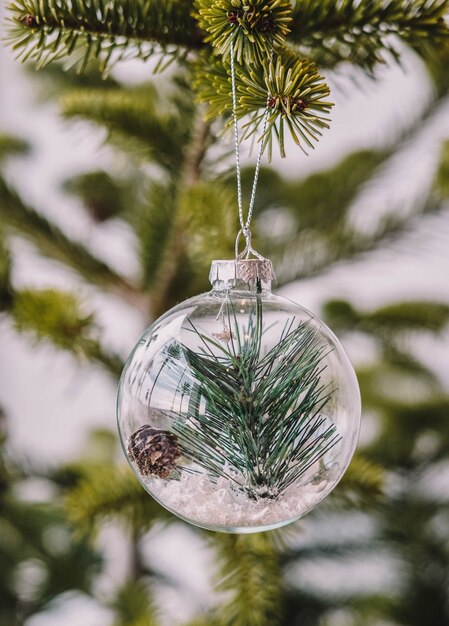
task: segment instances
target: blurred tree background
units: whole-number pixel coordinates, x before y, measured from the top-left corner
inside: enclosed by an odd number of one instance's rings
[[[111,156],[109,169],[90,169],[60,181],[61,211],[83,211],[93,230],[107,233],[113,224],[129,243],[126,252],[133,261],[122,270],[104,255],[29,200],[26,181],[13,176],[15,167],[36,157],[29,141],[4,130],[0,138],[0,304],[2,330],[23,334],[32,345],[44,343],[71,354],[78,368],[99,368],[116,382],[127,353],[108,339],[99,319],[98,294],[108,295],[137,311],[141,328],[181,299],[208,289],[207,276],[211,258],[232,258],[237,221],[235,183],[229,138],[220,134],[229,116],[229,77],[219,55],[228,53],[227,32],[237,27],[241,53],[238,66],[239,112],[255,131],[265,101],[256,98],[268,42],[274,38],[281,65],[293,68],[289,79],[277,68],[278,90],[267,141],[275,161],[262,169],[255,209],[256,247],[274,261],[279,289],[296,281],[298,297],[307,278],[327,275],[337,266],[357,273],[357,262],[401,246],[420,250],[421,241],[448,220],[449,143],[441,130],[449,109],[447,0],[387,0],[382,2],[253,0],[247,17],[243,1],[120,1],[16,0],[9,8],[9,35],[22,60],[31,61],[30,78],[42,100],[57,102],[63,123],[101,127]],[[404,301],[391,300],[379,307],[362,307],[357,297],[324,301],[321,314],[356,358],[364,408],[364,435],[353,463],[336,491],[305,520],[281,531],[247,536],[220,535],[187,527],[165,511],[143,491],[127,467],[113,430],[91,430],[81,458],[57,464],[22,456],[7,442],[11,421],[7,406],[0,419],[0,622],[10,625],[44,624],[49,611],[79,596],[105,609],[95,623],[118,626],[146,626],[180,623],[186,626],[442,626],[449,623],[449,499],[445,481],[449,465],[449,397],[433,349],[445,336],[449,319],[449,293],[422,301],[418,288]],[[381,65],[399,63],[420,57],[435,88],[409,115],[397,111],[398,122],[377,145],[340,155],[339,160],[306,176],[293,175],[277,154],[284,124],[288,157],[300,163],[295,142],[307,147],[314,137],[295,134],[295,124],[307,124],[328,105],[291,100],[289,80],[299,83],[310,75],[342,105],[362,89],[375,93]],[[408,149],[419,150],[419,135],[437,127],[439,154],[426,168],[421,192],[408,207],[398,206],[393,194],[381,207],[366,201],[367,189],[388,186],[399,158]],[[182,607],[188,592],[174,570],[166,570],[148,556],[159,541],[163,547],[176,535],[186,560],[192,551],[207,555],[191,566],[204,569],[210,585],[207,597]],[[77,291],[17,280],[22,241],[78,278]],[[157,73],[132,84],[112,68],[131,57]],[[108,537],[121,546],[122,574],[107,587],[98,583],[110,569]],[[358,584],[378,560],[385,579],[381,585]],[[254,168],[248,165],[242,173],[247,203]],[[321,79],[309,62],[315,62],[327,78]],[[47,408],[53,411],[49,381]],[[179,604],[176,619],[168,604]],[[249,87],[256,101],[245,98]]]

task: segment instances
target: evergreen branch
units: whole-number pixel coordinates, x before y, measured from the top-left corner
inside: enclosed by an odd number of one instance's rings
[[[274,626],[279,623],[281,608],[281,593],[279,583],[280,572],[278,556],[270,533],[249,535],[215,535],[213,544],[218,553],[220,561],[219,580],[219,590],[231,595],[230,600],[219,607],[218,615],[220,626]]]
[[[206,616],[194,617],[193,619],[182,625],[183,626],[224,626],[223,622],[219,618],[211,617],[208,615]]]
[[[449,322],[449,305],[442,303],[427,301],[409,301],[387,305],[369,313],[361,314],[360,324],[360,328],[371,332],[375,334],[379,333],[384,334],[388,332],[392,334],[412,332],[420,331],[429,332],[437,334],[442,332],[447,326]]]
[[[337,487],[332,494],[328,503],[330,507],[336,506],[343,509],[356,507],[364,509],[379,505],[385,496],[385,473],[383,467],[372,462],[360,455],[355,455]]]
[[[3,586],[0,616],[6,618],[8,623],[19,624],[17,606],[24,597],[18,594],[11,603],[13,608],[8,619],[8,610],[9,598],[5,598],[6,582],[16,569],[32,557],[45,565],[45,574],[29,600],[20,609],[20,615],[24,617],[36,612],[42,613],[61,594],[78,590],[86,595],[90,592],[93,576],[99,573],[101,566],[101,558],[85,540],[75,539],[73,530],[56,506],[51,503],[39,504],[22,501],[11,494],[11,487],[21,486],[11,477],[7,476],[7,484],[3,487],[10,487],[8,494],[2,494],[2,530],[0,542],[1,577]],[[49,532],[56,529],[63,534],[65,540],[63,549],[58,551],[54,550],[54,543],[48,540]]]
[[[0,134],[0,162],[9,157],[19,155],[24,155],[29,153],[30,147],[28,143],[22,139],[9,135],[4,134]]]
[[[54,101],[59,98],[62,94],[70,90],[86,89],[103,89],[120,88],[120,83],[110,75],[104,76],[100,71],[98,62],[91,63],[82,74],[77,73],[69,69],[65,68],[62,61],[47,65],[38,72],[36,72],[35,67],[29,64],[25,64],[25,68],[37,92],[39,99],[43,101]]]
[[[414,401],[408,397],[404,400],[393,399],[384,395],[378,402],[377,407],[382,419],[382,428],[376,441],[366,447],[364,453],[375,462],[387,467],[410,469],[418,462],[435,463],[442,459],[446,458],[446,453],[449,443],[449,430],[447,417],[449,409],[449,398],[444,394],[435,395],[421,401]],[[427,436],[432,435],[435,439],[435,445],[421,451],[417,450],[416,443],[423,434]]]
[[[101,71],[107,71],[116,62],[125,58],[135,58],[146,59],[159,50],[166,51],[171,45],[194,49],[202,45],[202,38],[196,22],[191,14],[192,4],[185,0],[115,0],[111,2],[93,0],[89,3],[65,0],[13,0],[9,6],[11,26],[9,36],[11,44],[22,61],[31,60],[40,67],[57,60],[68,59],[71,64],[75,64],[79,72],[83,72],[91,61],[100,61]]]
[[[375,231],[363,234],[351,225],[348,214],[350,202],[356,195],[362,185],[372,174],[388,152],[355,152],[331,170],[313,175],[302,181],[291,183],[276,176],[271,176],[265,187],[269,186],[268,197],[256,199],[256,208],[261,210],[274,206],[269,202],[275,197],[277,188],[281,189],[276,206],[285,210],[289,219],[289,230],[282,233],[273,234],[273,228],[259,234],[258,246],[275,264],[278,286],[312,275],[342,259],[349,259],[376,249],[381,243],[398,238],[410,230],[413,225],[409,216],[395,215],[393,210],[382,220]],[[444,209],[444,204],[430,197],[426,203],[417,209],[417,217]],[[260,185],[264,186],[262,172]]]
[[[334,558],[342,559],[355,558],[361,559],[363,557],[375,555],[384,546],[381,541],[371,539],[367,542],[365,538],[361,540],[357,538],[345,539],[338,537],[335,542],[329,541],[327,538],[321,541],[312,542],[298,546],[287,548],[281,556],[281,562],[283,566],[292,564],[296,567],[304,562],[314,561],[323,558],[329,559]],[[330,517],[329,513],[337,518],[338,510],[332,510],[332,501],[338,492],[335,489],[331,496],[323,502],[324,507],[320,508],[324,515]],[[353,506],[350,502],[350,508],[359,508],[358,502]],[[329,505],[329,510],[322,510]]]
[[[371,72],[377,63],[386,61],[382,52],[387,52],[395,58],[400,58],[391,36],[401,39],[423,56],[439,53],[443,43],[448,41],[449,32],[446,21],[449,4],[448,0],[375,0],[371,2],[359,2],[355,0],[325,0],[318,2],[311,0],[302,0],[295,3],[289,40],[298,44],[303,52],[310,55],[325,66],[331,66],[342,61],[347,61],[361,65]]]
[[[208,274],[211,250],[214,251],[215,258],[230,258],[234,252],[235,234],[238,230],[237,214],[229,209],[236,204],[235,192],[228,186],[223,185],[215,180],[196,182],[181,190],[178,197],[178,206],[177,213],[180,225],[185,235],[187,255],[197,269],[198,274]],[[210,207],[214,207],[212,212]]]
[[[68,493],[65,504],[69,518],[81,532],[92,533],[100,523],[110,519],[116,519],[129,525],[136,530],[149,528],[155,521],[171,519],[170,514],[152,499],[148,495],[135,479],[128,467],[111,467],[110,465],[92,468],[92,472],[75,485]]]
[[[60,262],[74,270],[88,281],[110,291],[125,295],[132,301],[137,302],[140,298],[135,288],[123,277],[116,273],[107,265],[95,257],[81,244],[75,242],[67,236],[53,223],[24,203],[16,193],[0,177],[0,216],[5,227],[30,240],[39,250],[43,254]]]
[[[147,289],[155,286],[155,279],[158,275],[166,259],[168,242],[173,229],[176,210],[175,195],[172,183],[166,184],[153,182],[151,185],[145,202],[141,203],[131,217],[131,224],[138,238],[140,262],[142,270],[142,286]],[[155,287],[156,293],[159,288]]]
[[[95,330],[93,315],[84,313],[80,303],[74,294],[49,289],[45,290],[28,290],[14,291],[10,313],[19,332],[31,333],[37,341],[51,341],[55,346],[71,352],[77,356],[101,363],[115,376],[119,376],[123,367],[123,361],[117,356],[105,353],[98,341],[93,335]]]
[[[128,148],[135,146],[138,153],[172,172],[178,171],[183,159],[183,147],[189,136],[177,134],[177,116],[173,114],[172,107],[166,96],[157,108],[159,97],[154,85],[148,85],[137,89],[90,89],[77,90],[69,92],[62,97],[60,102],[63,115],[67,118],[79,118],[96,123],[106,128],[110,140]]]
[[[11,307],[13,295],[13,289],[11,283],[11,259],[9,250],[2,232],[0,230],[0,312],[1,312]],[[1,418],[1,411],[0,416]]]
[[[195,185],[198,181],[202,172],[207,149],[210,139],[209,125],[203,118],[201,110],[197,107],[195,111],[189,135],[189,140],[184,149],[184,156],[179,178],[174,191],[172,215],[173,222],[169,236],[165,253],[155,278],[152,282],[152,311],[155,316],[160,315],[183,298],[189,297],[193,292],[204,291],[205,277],[199,274],[186,253],[187,240],[183,228],[184,217],[178,215],[179,201],[189,187]],[[190,213],[194,212],[195,207],[191,206]],[[185,101],[185,97],[180,103]]]
[[[103,171],[99,170],[98,171],[90,172],[73,177],[64,181],[63,187],[64,191],[74,195],[82,202],[86,210],[95,222],[103,222],[125,213],[126,199],[124,198],[129,197],[129,190],[125,186],[112,179],[110,175]]]
[[[274,46],[284,46],[292,11],[290,0],[253,0],[249,2],[245,0],[197,0],[196,5],[200,27],[210,34],[204,41],[211,43],[217,53],[227,60],[230,55],[231,42],[233,43],[237,62],[241,64],[264,62]]]
[[[129,581],[118,590],[112,605],[114,612],[117,616],[114,626],[158,626],[159,622],[157,618],[157,614],[152,597],[151,591],[143,581]]]
[[[364,312],[354,309],[348,302],[336,300],[327,302],[324,309],[325,314],[335,328],[342,330],[355,329],[383,338],[388,337],[394,337],[398,335],[413,332],[425,332],[439,334],[449,325],[449,305],[440,302],[428,301],[406,301],[384,306],[369,312]]]
[[[437,172],[435,178],[435,185],[437,192],[445,199],[449,199],[449,141],[445,141],[441,148],[441,152],[440,159]]]
[[[322,129],[329,127],[328,114],[333,104],[327,100],[329,89],[312,62],[300,58],[292,51],[285,48],[280,50],[274,60],[267,60],[256,66],[236,66],[237,112],[238,119],[249,115],[249,121],[246,121],[244,138],[250,137],[260,129],[264,122],[265,112],[268,106],[267,128],[264,136],[259,139],[265,143],[271,157],[273,138],[279,142],[281,156],[285,156],[284,137],[286,128],[297,145],[312,148],[321,135]],[[231,84],[230,69],[213,58],[203,58],[196,65],[194,84],[199,100],[208,104],[207,118],[212,119],[232,112]]]

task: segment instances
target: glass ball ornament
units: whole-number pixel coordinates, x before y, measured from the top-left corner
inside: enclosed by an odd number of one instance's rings
[[[212,291],[192,298],[174,307],[147,328],[128,359],[120,381],[117,403],[118,426],[124,451],[134,472],[146,490],[163,506],[184,520],[210,530],[240,533],[256,532],[277,528],[296,520],[314,508],[336,486],[349,464],[357,444],[361,411],[360,394],[354,370],[342,346],[329,328],[308,310],[271,292],[272,266],[269,260],[250,259],[235,261],[214,261],[211,270]]]

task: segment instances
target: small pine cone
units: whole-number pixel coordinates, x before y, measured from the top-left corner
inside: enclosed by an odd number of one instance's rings
[[[146,424],[132,434],[128,440],[127,448],[130,459],[136,464],[141,474],[147,476],[155,475],[161,478],[167,478],[171,472],[176,466],[176,460],[182,455],[178,444],[178,440],[176,435],[168,431],[155,429]]]

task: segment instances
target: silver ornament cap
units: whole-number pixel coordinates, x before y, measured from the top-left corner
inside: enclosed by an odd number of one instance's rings
[[[227,288],[236,286],[241,282],[253,289],[256,285],[257,281],[260,281],[262,288],[270,290],[272,281],[276,279],[272,263],[269,259],[262,258],[250,259],[237,259],[233,260],[213,260],[211,266],[209,277],[211,283],[214,288]]]

